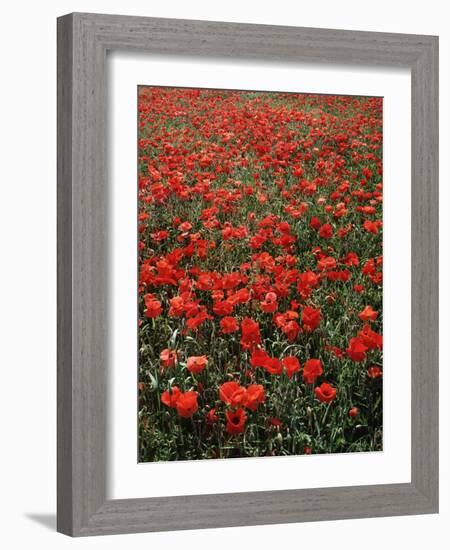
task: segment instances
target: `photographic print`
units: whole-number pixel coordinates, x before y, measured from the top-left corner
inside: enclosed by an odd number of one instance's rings
[[[280,456],[381,451],[383,447],[382,265],[383,243],[383,98],[377,97],[138,86],[138,106],[138,462]]]

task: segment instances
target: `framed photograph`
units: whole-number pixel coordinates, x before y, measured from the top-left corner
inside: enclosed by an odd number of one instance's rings
[[[77,536],[433,513],[438,509],[438,37],[75,13],[58,18],[58,531]]]

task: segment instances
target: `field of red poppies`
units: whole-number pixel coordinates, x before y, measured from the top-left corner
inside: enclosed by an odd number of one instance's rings
[[[139,462],[373,451],[382,450],[382,98],[366,97],[139,87],[139,117]]]

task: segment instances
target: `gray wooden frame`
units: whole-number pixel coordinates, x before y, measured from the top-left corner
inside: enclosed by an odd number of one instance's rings
[[[438,37],[364,32],[75,13],[58,18],[58,483],[57,530],[75,536],[281,523],[397,515],[435,513],[438,508]],[[408,67],[412,73],[412,453],[412,483],[365,486],[119,500],[106,500],[106,430],[107,316],[108,185],[105,139],[106,117],[106,51],[125,49],[160,54],[244,58]]]

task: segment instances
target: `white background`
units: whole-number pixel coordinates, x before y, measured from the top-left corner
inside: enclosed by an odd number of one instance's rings
[[[240,62],[238,66],[230,60],[181,60],[163,56],[141,56],[119,52],[111,55],[108,61],[109,89],[109,170],[112,211],[110,254],[112,258],[109,270],[112,280],[108,303],[112,312],[108,412],[110,441],[108,451],[111,462],[109,469],[109,498],[129,498],[338,486],[410,482],[410,348],[411,344],[410,317],[410,271],[403,268],[411,263],[411,249],[404,244],[410,240],[410,169],[411,75],[408,69],[342,67],[306,64],[286,65],[267,63]],[[136,464],[137,415],[136,404],[137,369],[130,370],[137,356],[137,331],[136,314],[137,276],[135,259],[137,236],[136,221],[137,211],[135,186],[122,183],[137,180],[137,92],[137,83],[150,83],[154,85],[193,86],[263,90],[292,91],[383,96],[384,272],[383,289],[384,337],[383,452],[222,460],[192,461]],[[395,231],[398,224],[403,231]]]
[[[377,31],[440,34],[441,196],[441,281],[447,280],[450,263],[448,253],[449,217],[446,211],[450,196],[446,160],[450,146],[449,128],[450,64],[450,30],[444,2],[438,0],[398,2],[379,0],[369,3],[354,0],[310,2],[267,1],[225,2],[169,0],[156,3],[145,1],[72,1],[18,2],[2,5],[0,114],[1,148],[0,248],[1,258],[0,283],[1,331],[0,349],[2,381],[0,387],[1,449],[1,543],[6,548],[44,547],[48,549],[69,548],[142,548],[146,546],[168,550],[183,545],[183,549],[226,548],[249,545],[268,549],[283,543],[306,548],[347,548],[363,546],[367,549],[393,546],[399,539],[407,548],[444,547],[440,539],[448,540],[448,524],[450,517],[449,465],[450,461],[449,403],[445,389],[450,383],[446,348],[441,355],[441,512],[439,516],[370,519],[334,522],[136,535],[72,540],[54,533],[55,494],[55,429],[56,255],[55,251],[56,221],[56,39],[55,16],[72,11],[82,11],[295,25]],[[447,337],[450,328],[446,309],[450,306],[448,284],[441,286],[441,335]]]

